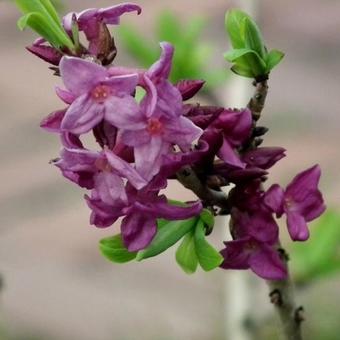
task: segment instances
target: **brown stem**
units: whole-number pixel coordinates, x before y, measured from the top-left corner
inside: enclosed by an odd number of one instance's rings
[[[184,166],[177,174],[177,178],[182,185],[188,189],[192,191],[204,202],[209,206],[217,206],[225,210],[229,210],[229,201],[227,197],[223,191],[219,191],[213,190],[208,187],[202,183],[198,177],[193,169],[189,166]]]
[[[302,306],[297,309],[294,296],[294,289],[293,284],[290,278],[288,264],[288,256],[285,251],[281,248],[279,242],[278,247],[280,256],[285,263],[287,271],[287,278],[283,280],[273,281],[267,281],[270,291],[270,301],[274,304],[282,325],[282,332],[286,340],[302,340],[301,327],[301,323],[304,319]],[[259,119],[263,110],[268,90],[267,80],[256,84],[255,92],[248,105],[248,107],[252,112],[255,125]]]
[[[268,85],[266,79],[265,81],[257,83],[255,84],[256,88],[253,96],[250,100],[248,104],[248,107],[251,111],[255,122],[258,121],[261,116],[262,111],[264,107],[266,98],[268,93]]]

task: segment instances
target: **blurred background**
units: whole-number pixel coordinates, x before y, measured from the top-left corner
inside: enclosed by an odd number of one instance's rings
[[[276,324],[268,298],[267,286],[250,273],[241,273],[241,281],[234,280],[233,273],[217,269],[210,273],[199,272],[191,276],[184,274],[175,262],[173,249],[151,260],[123,265],[112,264],[101,256],[98,249],[98,239],[117,233],[117,226],[102,231],[89,226],[89,210],[81,197],[84,193],[61,177],[57,169],[47,163],[58,155],[60,146],[56,137],[39,129],[39,121],[50,112],[63,106],[54,93],[54,86],[61,81],[52,75],[46,64],[23,49],[36,37],[30,30],[18,32],[16,22],[20,15],[11,1],[0,0],[0,49],[1,157],[0,224],[0,272],[3,279],[0,294],[0,340],[161,340],[278,339]],[[340,208],[340,163],[339,140],[340,106],[340,0],[302,0],[293,2],[262,0],[256,4],[257,18],[269,47],[280,49],[286,53],[284,60],[271,74],[269,95],[261,124],[271,128],[265,139],[265,146],[284,146],[288,156],[273,169],[268,185],[278,181],[286,185],[295,174],[318,162],[323,170],[321,185],[327,205],[334,211],[311,227],[312,236],[306,245],[292,245],[287,239],[284,245],[290,250],[294,279],[298,283],[297,302],[306,308],[305,339],[338,340],[340,332],[340,275],[340,219],[336,210]],[[226,9],[239,5],[238,1],[219,0],[205,1],[183,0],[161,1],[141,0],[136,2],[144,8],[141,15],[128,14],[122,17],[123,28],[113,28],[119,53],[117,63],[129,66],[149,64],[158,57],[157,41],[169,37],[177,47],[176,64],[173,79],[203,75],[208,80],[207,89],[200,100],[207,103],[219,102],[227,105],[237,83],[222,55],[229,48],[223,24]],[[249,313],[241,326],[252,334],[240,339],[232,336],[229,313],[235,306],[235,300],[243,301]],[[58,1],[61,14],[90,7],[104,7],[118,3],[111,0],[70,0]],[[191,194],[175,183],[169,189],[169,196],[183,200],[192,198]],[[221,240],[226,235],[225,222],[221,220],[212,237],[216,246],[221,248]],[[234,282],[247,281],[245,292]]]

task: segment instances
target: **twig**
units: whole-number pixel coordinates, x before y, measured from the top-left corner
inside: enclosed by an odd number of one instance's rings
[[[193,169],[189,166],[184,166],[177,174],[177,178],[182,185],[188,189],[194,192],[207,206],[214,206],[214,205],[219,207],[225,211],[229,210],[229,201],[226,195],[223,191],[218,191],[210,189],[207,185],[203,184],[198,177]]]
[[[294,289],[289,275],[288,260],[288,256],[284,249],[278,243],[278,250],[282,259],[285,263],[287,271],[287,279],[276,281],[267,281],[270,291],[270,300],[275,306],[276,311],[277,311],[281,322],[283,335],[286,340],[302,340],[301,329],[301,323],[304,319],[303,311],[302,307],[297,308],[294,297]],[[248,105],[248,107],[252,112],[254,123],[260,119],[268,91],[267,81],[265,80],[262,82],[255,84],[256,87],[255,92]]]

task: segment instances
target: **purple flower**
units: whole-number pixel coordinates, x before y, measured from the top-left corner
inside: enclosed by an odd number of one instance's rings
[[[188,104],[184,105],[184,116],[188,117],[193,123],[203,129],[205,129],[224,111],[224,107],[208,106],[201,106],[201,105],[197,103],[198,104]]]
[[[124,118],[129,120],[132,127],[139,110],[138,106],[134,99],[131,95],[135,89],[139,77],[135,74],[114,77],[110,76],[106,68],[89,61],[74,57],[63,57],[60,66],[61,77],[68,91],[76,98],[67,110],[61,125],[61,129],[76,134],[82,134],[88,132],[104,119],[106,121],[111,123],[117,121],[117,117],[124,116]]]
[[[245,109],[243,110],[224,110],[216,119],[211,125],[211,128],[215,129],[216,133],[216,138],[218,138],[218,134],[222,132],[223,138],[222,145],[218,152],[218,156],[226,163],[240,168],[245,168],[246,164],[240,160],[240,158],[235,149],[240,146],[249,138],[251,132],[252,122],[252,117],[251,113],[249,109]]]
[[[259,276],[268,280],[281,280],[286,278],[287,274],[287,270],[276,249],[266,243],[260,242],[250,236],[245,238],[227,242],[224,242],[226,248],[221,251],[222,256],[224,257],[224,261],[220,267],[224,269],[250,269]]]
[[[189,119],[182,116],[182,99],[179,92],[167,79],[170,71],[173,52],[173,48],[170,44],[162,43],[162,47],[163,51],[160,60],[151,66],[150,70],[144,75],[143,82],[147,93],[141,103],[141,111],[136,113],[134,116],[121,114],[114,117],[112,123],[122,130],[122,140],[125,144],[134,148],[134,155],[136,168],[145,179],[150,180],[159,172],[162,164],[162,157],[170,152],[173,145],[178,145],[183,149],[188,149],[191,145],[201,134],[201,129],[194,125]]]
[[[231,212],[231,218],[232,224],[231,231],[234,239],[238,239],[250,236],[260,242],[263,242],[272,245],[276,244],[278,242],[279,230],[278,226],[273,217],[271,212],[264,209],[260,209],[254,212],[242,211],[234,207]]]
[[[203,86],[205,82],[206,81],[200,80],[180,80],[176,85],[177,88],[180,92],[182,96],[182,99],[185,101],[194,97],[196,93],[200,91],[200,90]]]
[[[141,13],[141,9],[138,5],[131,3],[123,3],[111,7],[95,9],[95,8],[87,9],[79,13],[70,12],[63,19],[63,24],[66,31],[71,35],[73,19],[75,17],[79,30],[84,32],[86,37],[89,42],[88,53],[102,58],[101,54],[106,54],[112,51],[116,53],[114,44],[106,25],[118,25],[120,21],[120,16],[126,13],[135,11],[139,14]]]
[[[306,222],[309,222],[320,216],[326,209],[321,192],[318,189],[319,180],[321,175],[320,166],[316,165],[297,175],[287,187],[285,191],[277,184],[270,187],[266,193],[264,200],[266,205],[280,216],[285,213],[287,218],[288,231],[293,241],[306,241],[309,237],[309,231]]]
[[[263,169],[267,169],[271,168],[274,164],[284,157],[285,157],[285,149],[280,147],[262,147],[249,151],[241,159],[249,166],[257,167]]]
[[[137,251],[143,249],[149,245],[156,233],[157,229],[157,218],[163,218],[171,220],[177,220],[186,219],[199,214],[202,209],[202,205],[199,201],[185,207],[172,206],[168,204],[165,196],[158,196],[157,191],[150,191],[148,187],[138,191],[130,186],[125,190],[129,201],[124,204],[120,201],[113,202],[112,204],[107,204],[101,201],[96,192],[90,197],[86,196],[87,203],[92,210],[91,219],[91,223],[99,227],[106,227],[111,225],[118,217],[125,216],[121,225],[121,230],[123,241],[129,251]]]
[[[38,38],[31,46],[26,47],[27,50],[45,61],[53,65],[58,66],[60,61],[62,57],[62,53],[55,48],[51,46],[45,45],[46,41],[42,38]]]
[[[126,202],[127,200],[124,187],[124,183],[121,177],[125,178],[135,187],[139,189],[146,185],[146,181],[133,169],[131,165],[115,155],[114,153],[108,150],[101,152],[95,152],[84,149],[63,149],[61,153],[61,158],[54,163],[62,172],[65,177],[82,187],[89,189],[94,189],[96,197],[100,198],[101,201],[107,204],[112,204],[118,200]]]

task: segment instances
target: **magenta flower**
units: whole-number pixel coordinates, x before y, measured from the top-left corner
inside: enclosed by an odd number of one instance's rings
[[[63,54],[55,48],[51,46],[47,45],[45,39],[41,38],[39,38],[30,46],[26,47],[27,50],[38,57],[53,65],[58,66]]]
[[[285,191],[277,184],[270,187],[267,192],[264,200],[266,205],[280,216],[285,213],[287,217],[287,224],[289,233],[293,241],[306,241],[309,237],[309,231],[306,223],[309,222],[320,216],[326,209],[321,192],[318,189],[319,180],[321,175],[320,166],[316,165],[297,175],[287,187]]]
[[[118,219],[118,217],[125,216],[121,224],[121,230],[123,241],[129,251],[137,251],[143,249],[149,245],[157,231],[157,218],[163,218],[171,220],[177,220],[186,219],[199,214],[202,209],[202,203],[196,202],[186,207],[173,206],[168,204],[165,196],[158,196],[157,191],[150,191],[148,187],[138,191],[128,185],[126,190],[126,194],[128,198],[128,202],[123,205],[121,200],[117,200],[111,204],[104,203],[98,196],[97,192],[93,192],[91,197],[86,196],[87,203],[92,210],[91,218],[90,222],[98,227],[108,227]]]
[[[273,217],[271,212],[267,210],[263,209],[258,210],[253,212],[245,211],[241,211],[237,208],[233,208],[231,212],[231,216],[233,223],[231,228],[232,234],[234,239],[239,239],[244,238],[249,236],[257,240],[257,241],[266,243],[270,245],[274,245],[278,242],[279,230],[278,226]]]
[[[115,155],[114,153],[108,150],[101,152],[96,152],[78,148],[80,149],[63,149],[61,153],[61,158],[54,162],[54,163],[62,172],[65,177],[82,187],[94,190],[96,196],[103,202],[107,204],[114,204],[117,200],[125,202],[127,201],[122,177],[127,179],[134,187],[140,189],[146,185],[146,181],[141,177],[131,165]]]
[[[273,165],[284,157],[285,157],[285,149],[280,147],[262,147],[249,151],[241,158],[248,166],[257,167],[263,169],[270,169]]]
[[[89,61],[73,57],[63,57],[60,66],[61,77],[68,91],[76,98],[67,110],[61,125],[61,129],[76,134],[82,134],[89,131],[104,119],[106,121],[110,123],[117,121],[117,117],[124,116],[124,120],[128,118],[132,127],[135,119],[138,114],[139,108],[132,95],[138,81],[138,76],[135,74],[114,77],[110,76],[106,68]]]
[[[268,280],[281,280],[286,278],[287,274],[287,270],[276,249],[266,243],[260,242],[250,236],[245,238],[227,242],[224,242],[226,248],[221,251],[222,256],[224,257],[224,261],[220,267],[224,269],[250,269],[259,276]]]
[[[95,9],[95,8],[87,9],[79,13],[70,12],[63,19],[63,24],[65,29],[71,37],[72,27],[75,21],[80,31],[83,31],[89,43],[86,53],[94,56],[104,64],[110,64],[116,55],[117,51],[114,42],[106,25],[117,25],[120,21],[120,16],[126,13],[136,11],[139,15],[141,12],[141,8],[137,5],[130,3],[123,3],[111,7]]]
[[[138,5],[131,3],[122,3],[117,5],[105,8],[95,8],[87,9],[79,13],[72,12],[67,14],[63,19],[63,23],[64,27],[67,32],[71,32],[72,28],[72,19],[75,15],[79,29],[79,30],[84,32],[86,36],[90,43],[89,52],[97,52],[93,51],[94,46],[90,46],[94,44],[100,36],[101,24],[118,25],[120,21],[120,16],[126,13],[135,11],[139,14],[141,13],[141,9]]]
[[[205,82],[204,80],[180,80],[176,85],[177,88],[181,94],[183,101],[185,101],[192,98],[193,97],[200,91],[203,86]]]
[[[143,85],[146,89],[147,93],[141,104],[141,110],[132,117],[129,115],[115,115],[111,121],[113,124],[122,130],[122,140],[125,144],[134,148],[134,153],[136,168],[145,179],[150,180],[159,172],[162,164],[162,156],[170,153],[172,145],[178,145],[183,149],[188,149],[191,145],[201,134],[201,129],[196,126],[187,118],[182,116],[182,99],[178,90],[167,79],[170,71],[173,52],[173,48],[170,44],[162,43],[162,47],[163,51],[159,61],[152,65],[149,71],[143,77]]]
[[[249,138],[251,130],[252,122],[252,118],[251,113],[249,109],[240,110],[226,110],[220,114],[216,120],[213,124],[214,127],[222,130],[224,138],[222,146],[218,153],[218,156],[227,163],[233,165],[243,168],[245,167],[245,164],[240,160],[238,155],[234,150]]]

